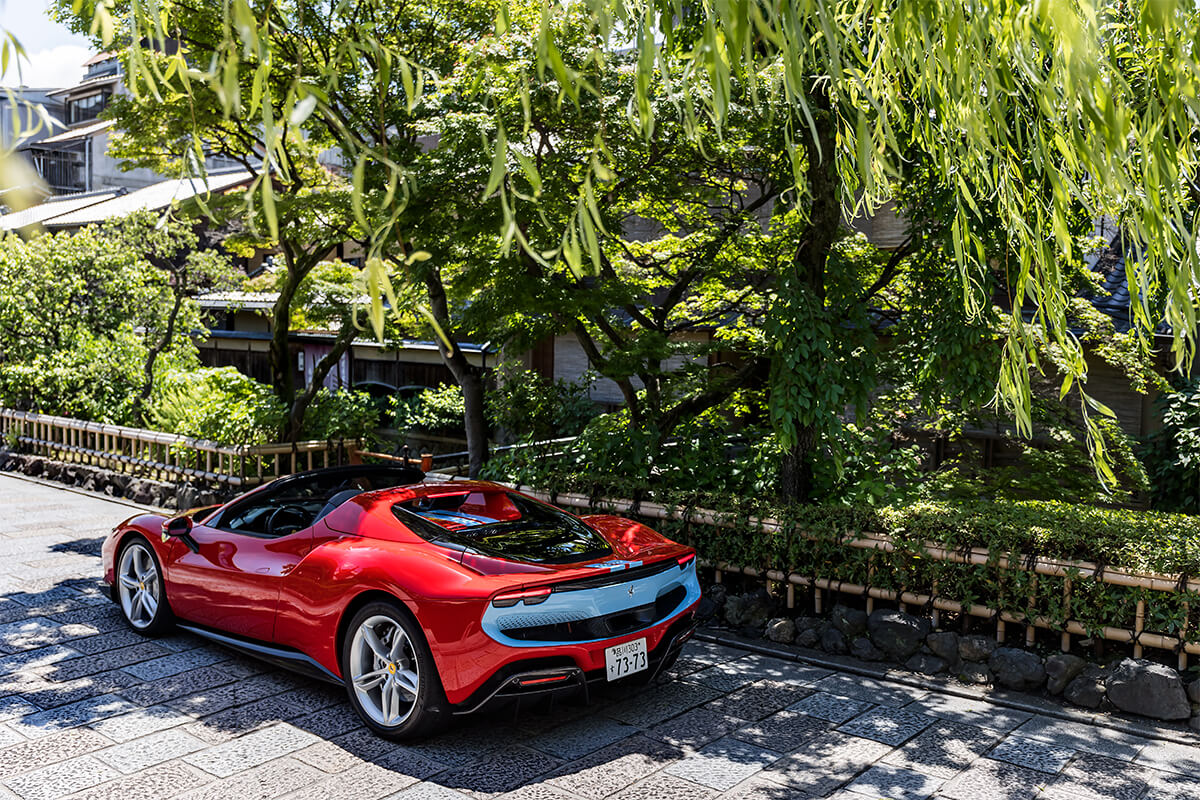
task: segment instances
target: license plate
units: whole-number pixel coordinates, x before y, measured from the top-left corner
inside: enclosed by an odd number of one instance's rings
[[[645,638],[641,638],[606,648],[605,655],[608,681],[613,681],[644,670],[648,667],[647,647]]]

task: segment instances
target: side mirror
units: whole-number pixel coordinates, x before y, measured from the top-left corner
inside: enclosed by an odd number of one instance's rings
[[[189,516],[182,515],[165,520],[162,526],[163,533],[168,536],[181,537],[190,534],[193,524],[192,520]]]
[[[199,553],[199,545],[191,535],[193,520],[188,515],[181,515],[165,520],[162,525],[162,536],[164,543],[170,537],[179,538],[194,553]]]

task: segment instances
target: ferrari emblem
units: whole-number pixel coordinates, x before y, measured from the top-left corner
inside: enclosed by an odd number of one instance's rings
[[[631,598],[634,594],[635,590],[633,586],[629,586],[628,593]]]
[[[387,666],[387,671],[391,674],[395,674],[397,669],[395,663],[389,663]]]

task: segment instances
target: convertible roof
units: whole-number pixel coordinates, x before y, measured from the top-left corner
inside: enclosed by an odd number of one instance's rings
[[[275,487],[284,486],[317,478],[347,479],[375,475],[385,475],[399,479],[406,484],[420,483],[425,477],[425,473],[418,468],[396,464],[361,464],[318,469],[297,473],[276,479],[271,485]]]

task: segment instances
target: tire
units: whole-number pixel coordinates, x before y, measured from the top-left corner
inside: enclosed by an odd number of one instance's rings
[[[153,548],[142,535],[133,535],[124,542],[118,554],[115,571],[114,597],[126,622],[135,632],[148,637],[158,636],[172,628],[175,620],[166,597],[162,568]]]
[[[422,631],[409,614],[396,602],[371,602],[358,611],[347,626],[341,645],[343,676],[350,703],[368,728],[381,737],[392,739],[414,739],[428,736],[446,725],[450,717],[450,711],[436,667]]]

